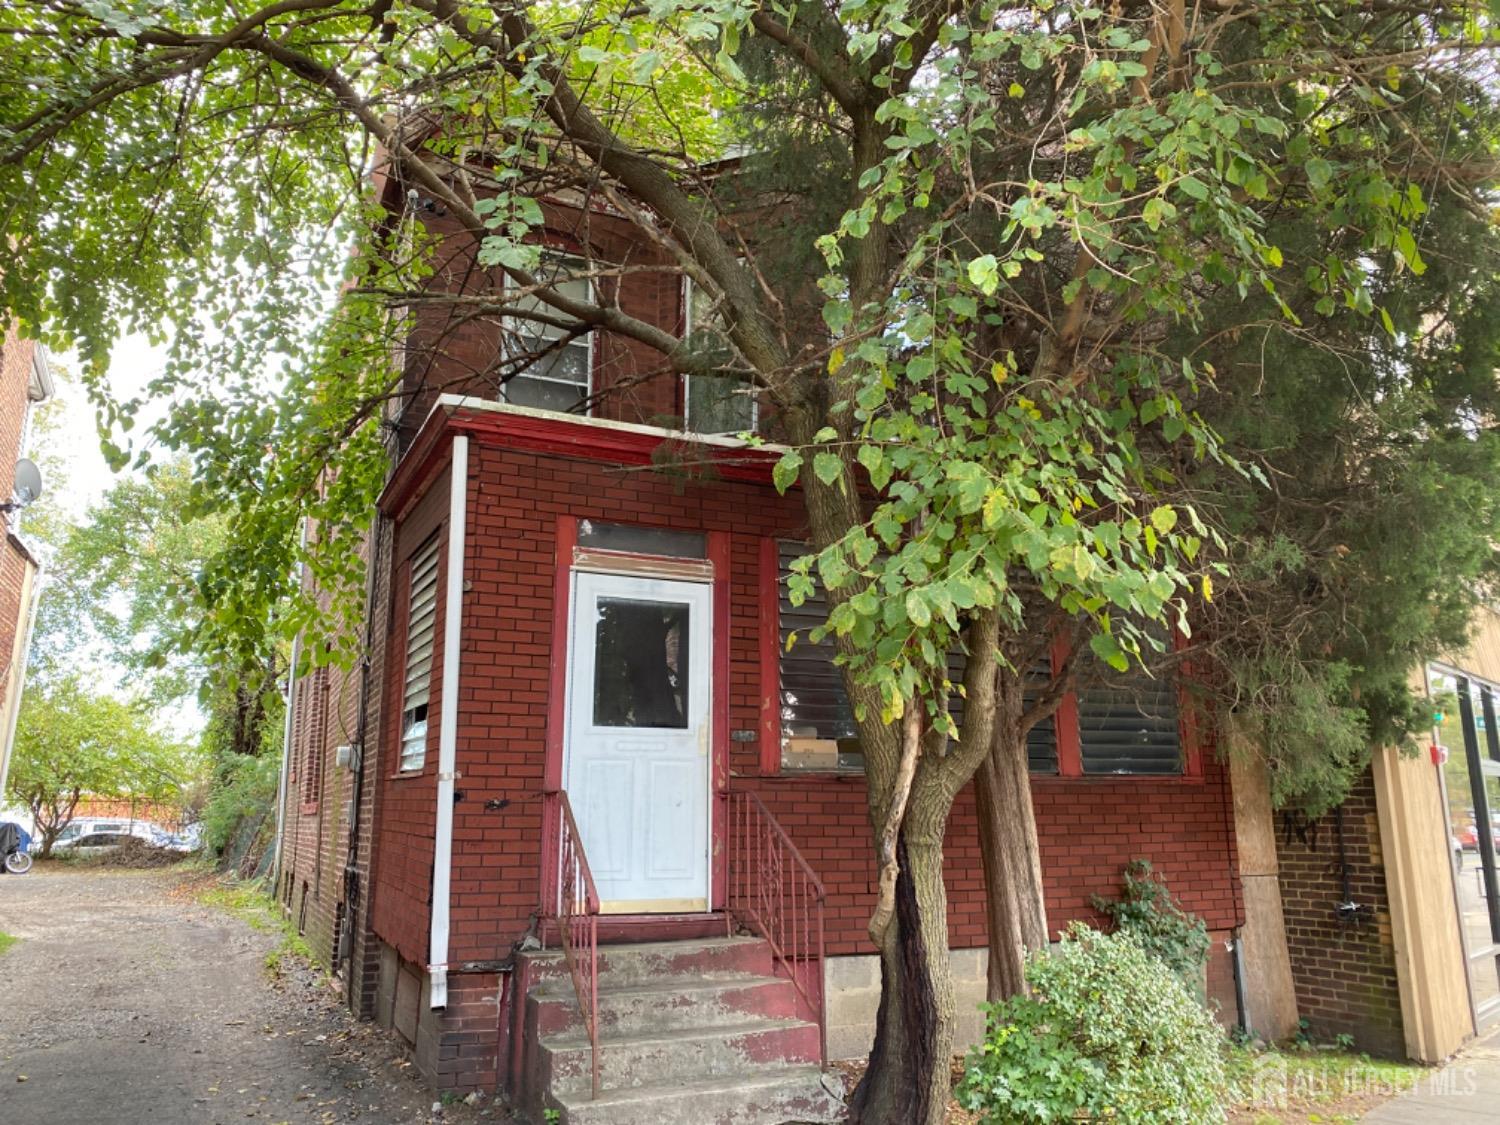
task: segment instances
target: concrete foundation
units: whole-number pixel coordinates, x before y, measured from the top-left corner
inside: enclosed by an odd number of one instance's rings
[[[828,1051],[831,1060],[866,1058],[872,1045],[881,988],[879,957],[871,954],[838,956],[827,958],[824,972]],[[988,951],[984,949],[950,950],[950,964],[953,975],[958,1017],[955,1049],[964,1051],[980,1039],[984,1026],[984,1017],[978,1006],[985,1000]]]

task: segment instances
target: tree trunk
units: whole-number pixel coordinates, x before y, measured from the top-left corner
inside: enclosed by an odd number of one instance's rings
[[[913,804],[898,842],[899,873],[896,884],[895,917],[881,950],[882,987],[874,1042],[866,1071],[851,1099],[849,1121],[854,1125],[942,1125],[946,1116],[956,1008],[949,962],[945,888],[943,883],[941,816],[935,833],[931,830],[932,809],[917,807],[923,796],[933,805],[932,794],[913,794]]]
[[[974,776],[981,852],[986,890],[986,916],[989,948],[987,997],[992,1003],[1026,990],[1023,972],[1026,955],[1047,945],[1048,933],[1037,833],[1031,794],[1025,735],[1019,728],[1023,707],[1021,677],[1001,671],[998,676],[993,748]]]

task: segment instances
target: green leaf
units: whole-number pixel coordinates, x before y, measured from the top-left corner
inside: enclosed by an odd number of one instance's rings
[[[842,475],[844,466],[842,461],[836,454],[826,451],[820,451],[815,454],[813,464],[814,472],[818,479],[826,485],[830,485]]]
[[[930,608],[922,596],[920,591],[912,590],[907,593],[905,600],[906,617],[911,623],[919,628],[926,628],[931,623],[931,613]]]
[[[1195,200],[1206,200],[1209,193],[1208,189],[1202,181],[1193,176],[1187,176],[1177,181],[1176,187],[1186,195]]]
[[[1176,511],[1169,505],[1162,505],[1152,511],[1149,518],[1151,523],[1159,533],[1164,534],[1170,533],[1177,524],[1178,518]]]
[[[892,475],[892,466],[890,460],[879,447],[869,444],[859,446],[856,456],[860,464],[866,469],[873,487],[883,492]]]
[[[993,254],[985,254],[969,262],[967,270],[970,281],[986,295],[992,295],[997,291],[999,278],[997,257]]]
[[[1096,656],[1118,672],[1126,672],[1130,667],[1128,657],[1120,648],[1114,636],[1108,633],[1096,633],[1090,639],[1090,647]]]
[[[773,467],[772,474],[773,484],[782,495],[796,482],[803,463],[803,456],[795,450],[789,450],[781,457]]]

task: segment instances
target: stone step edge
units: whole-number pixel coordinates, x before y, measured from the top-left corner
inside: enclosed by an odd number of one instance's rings
[[[764,1032],[817,1028],[816,1024],[806,1020],[766,1018],[736,1024],[700,1025],[664,1030],[635,1033],[611,1031],[600,1036],[600,1051],[623,1044],[642,1045],[727,1037]],[[590,1047],[590,1041],[585,1033],[572,1031],[539,1037],[538,1041],[541,1046],[555,1050],[570,1050]]]
[[[589,1092],[549,1092],[548,1098],[564,1109],[581,1109],[594,1106],[626,1105],[638,1102],[744,1091],[754,1091],[806,1083],[831,1098],[835,1096],[823,1082],[824,1074],[815,1063],[793,1066],[749,1069],[742,1072],[701,1081],[604,1089],[597,1099],[589,1097]]]
[[[612,986],[606,989],[601,978],[599,998],[662,995],[737,987],[748,987],[760,984],[791,984],[790,979],[774,974],[727,972],[715,974],[696,974],[665,977],[655,981]],[[528,998],[541,1002],[560,1000],[577,1001],[571,978],[541,982],[528,990]]]

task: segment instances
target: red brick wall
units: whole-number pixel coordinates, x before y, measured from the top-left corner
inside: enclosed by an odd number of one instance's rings
[[[433,301],[418,312],[406,352],[405,387],[411,401],[400,423],[406,441],[415,433],[439,393],[454,393],[496,400],[502,335],[497,321],[476,319],[467,307]],[[641,243],[638,232],[622,219],[549,203],[544,205],[546,244],[554,249],[580,254],[587,248],[599,262],[632,271],[619,280],[605,279],[597,283],[625,314],[676,331],[682,316],[683,278],[661,253]],[[607,332],[593,333],[593,389],[603,396],[590,411],[597,418],[673,426],[680,424],[683,409],[680,377],[666,370],[662,354],[637,340]],[[429,287],[441,293],[483,294],[496,301],[505,292],[501,270],[483,270],[475,264],[475,244],[451,217],[424,216],[427,233],[442,238]]]
[[[526,928],[539,892],[540,795],[544,770],[558,517],[563,515],[728,533],[731,543],[730,728],[757,730],[763,691],[759,653],[760,537],[803,533],[799,501],[760,485],[726,482],[695,484],[653,473],[485,447],[472,445],[458,754],[463,798],[455,807],[452,962],[502,958]],[[1239,906],[1227,772],[1210,756],[1201,782],[1124,780],[1037,781],[1034,786],[1051,923],[1059,928],[1071,918],[1092,917],[1089,895],[1115,891],[1123,863],[1141,855],[1154,860],[1185,905],[1219,931],[1238,924]],[[761,778],[755,744],[731,743],[732,785],[757,788],[827,885],[830,895],[829,952],[867,952],[866,926],[872,899],[873,867],[861,780],[827,777]],[[376,932],[409,959],[424,964],[434,809],[435,741],[421,779],[387,777],[376,890]],[[982,873],[971,797],[963,794],[950,824],[946,851],[953,944],[962,948],[984,944]],[[385,672],[388,693],[400,673],[394,660]],[[509,801],[503,809],[485,809],[489,800]],[[390,730],[384,732],[384,753],[393,746]]]
[[[1351,900],[1367,910],[1357,923],[1341,921],[1335,908],[1345,898],[1341,879],[1338,816],[1332,812],[1311,826],[1282,826],[1277,843],[1284,917],[1298,1007],[1311,1032],[1322,1037],[1351,1034],[1361,1049],[1394,1057],[1404,1057],[1404,1042],[1389,909],[1381,853],[1373,776],[1367,771],[1343,806],[1343,851],[1348,863]]]
[[[28,388],[32,376],[36,344],[18,335],[13,325],[3,329],[4,334],[0,341],[0,501],[9,501],[14,490],[16,461],[24,452],[22,448],[30,406]],[[17,517],[0,515],[0,693],[8,680],[10,660],[25,608],[21,603],[26,570],[30,563],[16,540],[5,531],[16,523]]]
[[[307,671],[296,683],[288,755],[287,787],[283,804],[283,826],[277,895],[318,958],[329,963],[334,959],[340,919],[345,896],[343,873],[348,850],[349,806],[354,784],[352,771],[336,765],[336,748],[357,741],[357,711],[360,676],[358,667],[349,670],[328,666]]]
[[[378,763],[369,776],[370,783],[381,788],[373,860],[377,883],[371,890],[371,922],[372,930],[409,960],[424,966],[428,963],[428,928],[436,796],[436,768],[442,699],[441,669],[444,656],[444,623],[446,619],[446,595],[448,475],[443,475],[395,531],[393,556],[391,616],[387,642],[390,657],[378,682],[387,718],[371,741],[377,746]],[[410,557],[435,531],[440,535],[433,658],[429,690],[427,747],[422,771],[409,775],[399,774],[402,681],[404,677],[406,629],[410,584]]]
[[[358,787],[354,798],[358,825],[354,861],[356,899],[345,904],[351,915],[351,945],[345,975],[346,998],[354,1012],[363,1018],[373,1015],[379,975],[380,944],[373,931],[371,876],[381,795],[380,772],[384,765],[379,734],[386,701],[380,671],[385,665],[392,623],[392,529],[388,520],[378,515],[369,549],[374,555],[367,609],[368,645],[364,655],[368,665],[369,689],[365,694],[363,713],[362,775],[350,781]]]
[[[74,819],[91,818],[130,819],[148,822],[169,831],[177,831],[181,826],[182,809],[177,805],[147,801],[132,802],[128,799],[119,799],[86,797],[81,799],[74,813]]]

